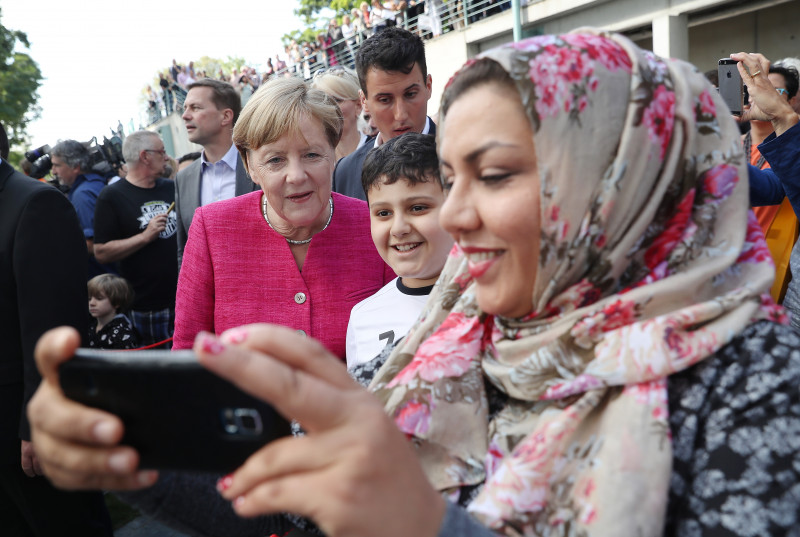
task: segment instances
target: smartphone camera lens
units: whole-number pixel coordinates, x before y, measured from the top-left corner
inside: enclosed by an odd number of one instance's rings
[[[260,414],[257,410],[250,408],[227,408],[222,411],[222,423],[225,433],[230,435],[257,436],[263,433],[263,425]]]
[[[90,372],[86,374],[81,376],[81,385],[85,394],[89,397],[93,398],[99,396],[99,390],[95,382],[94,377]]]

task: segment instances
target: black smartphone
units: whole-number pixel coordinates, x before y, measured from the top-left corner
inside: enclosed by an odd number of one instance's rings
[[[744,106],[748,100],[747,89],[743,82],[737,67],[737,61],[730,58],[723,58],[718,61],[719,94],[727,105],[733,115],[741,116]]]
[[[204,369],[197,361],[193,351],[110,351],[79,348],[74,357],[59,367],[60,384],[66,396],[83,404],[105,410],[117,416],[123,421],[125,428],[122,444],[134,447],[140,453],[140,468],[227,473],[237,468],[254,452],[270,441],[291,434],[290,423],[274,410],[272,406],[245,393],[229,382]]]

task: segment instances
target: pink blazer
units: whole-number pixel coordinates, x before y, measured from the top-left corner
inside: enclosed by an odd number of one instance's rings
[[[319,340],[333,353],[344,360],[346,332],[350,311],[355,304],[370,296],[396,276],[378,255],[371,238],[368,209],[365,202],[333,193],[334,213],[329,227],[313,237],[301,273],[298,269],[286,240],[266,224],[260,210],[261,190],[196,209],[190,229],[177,288],[175,328],[173,345],[175,349],[190,348],[197,333],[204,330],[218,334],[232,327],[259,322],[273,323],[293,328]]]

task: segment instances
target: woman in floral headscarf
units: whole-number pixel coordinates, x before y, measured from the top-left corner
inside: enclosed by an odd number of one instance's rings
[[[491,50],[456,74],[444,93],[439,141],[444,185],[450,190],[440,220],[458,242],[416,326],[390,353],[367,365],[359,376],[374,373],[370,388],[381,402],[351,381],[319,344],[279,327],[257,325],[231,330],[221,336],[199,335],[194,348],[205,366],[274,404],[284,414],[300,421],[308,435],[269,443],[217,486],[242,517],[285,510],[313,518],[327,535],[435,536],[534,535],[784,534],[796,525],[800,504],[800,354],[794,349],[800,342],[768,295],[773,270],[762,237],[748,207],[746,173],[735,124],[700,73],[681,61],[663,61],[621,37],[585,31],[561,36],[544,36]],[[132,488],[152,483],[154,476],[135,472],[135,458],[112,479],[107,474],[109,457],[126,449],[107,447],[82,457],[79,471],[58,462],[76,456],[74,445],[56,440],[57,422],[47,412],[63,402],[49,381],[33,401],[34,430],[44,441],[43,463],[49,476],[64,486],[87,482],[87,472],[107,486]],[[752,75],[747,84],[767,117],[776,99],[758,62],[751,55],[737,55]],[[46,376],[70,351],[55,335],[42,342],[39,362]],[[777,133],[796,140],[798,128],[782,108],[774,114]],[[96,418],[121,435],[120,425],[97,413]]]

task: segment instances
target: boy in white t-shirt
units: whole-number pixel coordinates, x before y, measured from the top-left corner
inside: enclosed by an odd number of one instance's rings
[[[408,133],[389,140],[368,153],[362,169],[362,180],[370,212],[372,238],[380,255],[398,276],[372,296],[360,302],[352,309],[347,331],[346,346],[347,367],[351,367],[370,360],[379,355],[382,349],[403,337],[418,317],[444,265],[454,240],[439,224],[438,216],[445,197],[439,178],[439,166],[434,137],[416,133]]]

